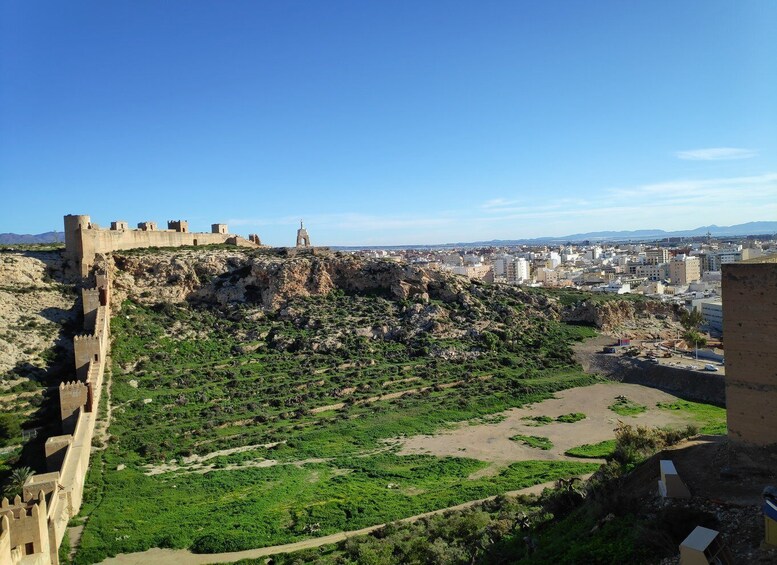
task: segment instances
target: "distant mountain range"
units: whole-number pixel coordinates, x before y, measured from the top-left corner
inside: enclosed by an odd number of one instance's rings
[[[525,239],[479,241],[471,242],[463,242],[429,245],[373,246],[341,246],[332,248],[347,250],[370,249],[423,249],[465,247],[504,247],[520,245],[536,245],[550,243],[582,242],[587,241],[594,242],[615,241],[619,242],[630,241],[649,241],[680,237],[703,237],[708,233],[713,237],[717,237],[777,234],[777,221],[760,221],[728,226],[709,225],[687,230],[669,231],[658,229],[651,229],[627,231],[605,231],[581,233],[562,236],[553,236]]]
[[[333,246],[333,248],[350,250],[365,249],[391,249],[414,248],[506,246],[528,244],[559,243],[589,241],[593,242],[612,241],[640,241],[679,237],[697,237],[704,236],[708,233],[714,237],[739,236],[771,234],[777,234],[777,221],[759,221],[727,226],[707,225],[688,230],[668,231],[657,229],[650,229],[627,231],[604,231],[581,233],[562,236],[551,236],[527,239],[499,240],[435,244],[392,246]],[[26,244],[64,242],[64,232],[47,232],[37,235],[6,233],[0,234],[0,244]]]
[[[64,232],[47,232],[40,234],[33,235],[31,234],[24,234],[4,233],[0,234],[0,244],[36,244],[62,242],[64,241]]]
[[[552,236],[529,239],[515,240],[497,240],[457,244],[445,244],[454,246],[461,245],[507,245],[525,243],[558,242],[647,240],[652,240],[675,237],[697,237],[704,236],[708,233],[714,237],[739,236],[770,234],[777,234],[777,221],[760,221],[728,226],[707,225],[687,230],[669,231],[653,229],[626,231],[605,231],[581,233],[562,236]]]

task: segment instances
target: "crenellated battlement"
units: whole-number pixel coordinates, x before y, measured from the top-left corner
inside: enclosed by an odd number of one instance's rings
[[[98,254],[131,249],[153,247],[174,247],[232,243],[243,246],[258,247],[258,235],[255,241],[250,241],[239,236],[228,234],[227,224],[212,224],[211,233],[190,232],[187,220],[168,220],[168,229],[159,229],[158,224],[152,221],[139,222],[137,229],[130,229],[127,221],[116,221],[111,223],[111,229],[101,229],[93,223],[88,215],[68,215],[64,217],[65,229],[66,254],[77,264],[83,277],[88,276],[95,263],[95,259]]]
[[[48,438],[45,445],[46,465],[49,472],[30,476],[22,487],[23,496],[0,500],[0,565],[28,562],[29,556],[34,556],[30,562],[40,565],[59,564],[58,550],[66,531],[68,521],[79,512],[82,500],[84,483],[88,468],[96,415],[95,407],[99,399],[108,347],[109,309],[111,281],[107,272],[94,275],[93,283],[82,290],[86,333],[73,337],[76,375],[75,380],[64,380],[58,387],[63,435]],[[100,230],[83,217],[78,217],[78,221],[71,220],[79,231]]]
[[[47,522],[47,509],[46,498],[43,492],[39,491],[34,497],[24,498],[17,495],[11,502],[5,497],[0,502],[0,514],[8,523],[9,544],[10,554],[8,563],[13,563],[13,557],[17,559],[36,554],[51,557],[51,547]]]

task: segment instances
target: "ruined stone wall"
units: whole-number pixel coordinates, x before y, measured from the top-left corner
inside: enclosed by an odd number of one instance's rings
[[[731,440],[760,445],[777,444],[777,258],[770,260],[756,260],[722,265],[723,325],[725,351],[728,434]]]

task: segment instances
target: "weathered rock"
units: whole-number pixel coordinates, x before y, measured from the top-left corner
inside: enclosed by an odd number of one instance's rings
[[[114,290],[116,298],[113,303],[118,307],[126,297],[145,304],[190,301],[212,303],[222,306],[232,303],[254,303],[271,310],[280,310],[281,316],[294,321],[295,312],[283,307],[291,298],[326,295],[335,290],[351,293],[374,294],[397,300],[412,300],[425,303],[432,299],[448,302],[455,300],[466,301],[465,282],[442,272],[387,261],[362,259],[350,256],[307,256],[287,258],[245,254],[239,252],[218,250],[205,252],[177,251],[145,255],[115,254]]]

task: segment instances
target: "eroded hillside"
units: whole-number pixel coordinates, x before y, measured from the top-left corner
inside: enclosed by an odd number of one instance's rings
[[[389,262],[335,254],[286,257],[283,252],[218,249],[153,250],[116,254],[106,264],[113,272],[112,371],[108,436],[95,455],[81,514],[86,520],[77,563],[93,563],[115,553],[142,551],[152,547],[189,548],[206,554],[278,544],[373,525],[595,470],[599,465],[565,454],[566,445],[587,443],[574,429],[595,430],[598,439],[612,436],[611,409],[601,403],[595,413],[544,413],[554,392],[599,382],[600,378],[583,373],[572,357],[571,343],[596,333],[591,327],[561,322],[565,307],[559,297],[509,286],[478,284],[440,272]],[[458,442],[467,434],[450,432],[471,427],[493,445],[517,444],[506,457],[479,456],[465,445],[436,449],[438,443]],[[537,421],[572,434],[555,448],[534,444]],[[663,422],[677,422],[667,409],[646,405],[638,417]],[[409,440],[423,436],[427,449],[415,449]],[[536,412],[515,411],[530,404],[537,406]]]
[[[8,248],[0,252],[0,419],[0,445],[6,445],[0,456],[0,468],[16,463],[21,451],[22,429],[47,428],[57,420],[49,417],[51,407],[45,396],[47,387],[56,386],[72,368],[72,337],[77,321],[77,293],[64,277],[61,251],[22,251]]]

